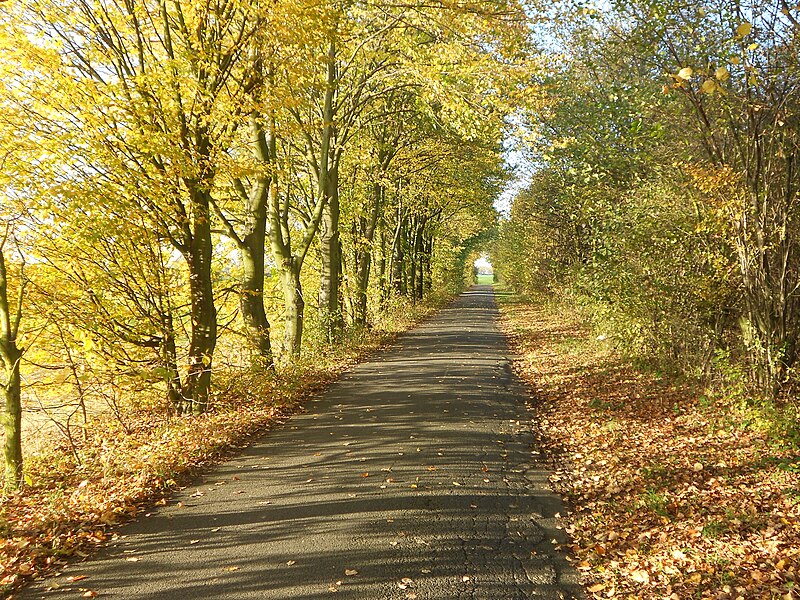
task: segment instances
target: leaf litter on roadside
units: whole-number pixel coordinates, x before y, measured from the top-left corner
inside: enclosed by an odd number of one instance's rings
[[[514,367],[530,387],[538,434],[554,467],[551,484],[572,506],[566,529],[572,540],[567,546],[590,594],[598,598],[698,598],[729,599],[766,598],[797,599],[800,585],[800,458],[796,450],[775,443],[766,433],[740,423],[736,404],[723,398],[710,402],[696,386],[658,378],[633,367],[591,336],[575,314],[540,306],[514,304],[503,309],[503,326],[519,359]]]

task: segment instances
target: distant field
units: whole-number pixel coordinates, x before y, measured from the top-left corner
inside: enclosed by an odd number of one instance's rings
[[[489,284],[493,284],[494,282],[493,275],[480,275],[480,273],[477,277],[477,283],[483,285]]]

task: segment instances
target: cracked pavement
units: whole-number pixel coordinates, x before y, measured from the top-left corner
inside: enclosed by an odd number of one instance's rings
[[[201,598],[239,599],[338,598],[367,599],[461,599],[584,598],[576,572],[551,543],[565,541],[556,525],[562,502],[549,490],[546,466],[539,461],[522,385],[512,373],[505,340],[495,323],[497,314],[491,286],[476,286],[413,331],[404,334],[393,348],[351,370],[299,414],[230,461],[214,469],[172,499],[170,505],[119,529],[119,537],[93,559],[70,566],[60,577],[43,580],[23,591],[18,598],[78,597],[89,589],[102,597],[175,600]],[[86,575],[73,584],[66,578]]]

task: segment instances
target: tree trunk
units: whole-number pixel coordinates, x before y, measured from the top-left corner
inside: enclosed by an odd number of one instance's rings
[[[241,284],[240,306],[251,355],[251,366],[260,369],[269,369],[273,367],[273,357],[270,339],[270,325],[267,318],[264,305],[264,288],[267,214],[267,203],[271,181],[269,177],[264,176],[259,178],[246,199],[245,205],[246,219],[246,230],[239,246],[243,269]],[[250,131],[254,157],[263,164],[274,163],[272,140],[273,132],[266,133],[253,112],[250,116]]]
[[[341,251],[339,229],[339,223],[340,213],[338,187],[338,168],[334,167],[328,174],[327,181],[328,186],[326,207],[323,213],[320,230],[321,264],[319,305],[324,328],[330,343],[334,340],[337,333],[342,327],[342,316],[339,302],[341,271]]]
[[[424,291],[424,263],[425,259],[424,252],[424,231],[426,221],[420,218],[415,239],[415,248],[414,252],[415,256],[416,274],[416,286],[414,291],[414,295],[417,300],[422,300]]]
[[[378,277],[379,281],[380,299],[382,306],[388,296],[387,273],[386,244],[387,239],[385,223],[381,228],[381,253],[379,263],[379,273]]]
[[[404,296],[405,292],[405,219],[398,215],[398,220],[393,240],[391,256],[391,280],[397,292]]]
[[[182,387],[180,375],[177,363],[177,351],[172,316],[169,314],[162,314],[161,353],[162,365],[166,371],[165,380],[167,387],[167,399],[169,403],[175,410],[180,415],[183,408]]]
[[[372,245],[380,211],[383,204],[384,189],[380,183],[374,182],[373,187],[372,209],[368,219],[361,219],[360,234],[362,239],[356,242],[358,250],[356,254],[358,258],[356,265],[356,294],[354,322],[359,325],[365,325],[367,320],[367,303],[368,297],[367,293],[372,260]]]
[[[417,300],[417,265],[419,257],[419,231],[418,218],[414,217],[411,222],[411,238],[409,241],[409,252],[410,258],[408,261],[408,282],[407,291],[413,302]]]
[[[184,254],[189,268],[189,282],[191,302],[191,316],[192,326],[188,360],[189,366],[183,391],[184,405],[184,413],[200,414],[206,410],[210,390],[213,353],[215,348],[217,324],[211,273],[212,244],[211,233],[211,223],[207,193],[196,188],[192,192],[194,217],[192,221],[192,235]]]
[[[327,82],[322,111],[322,127],[317,179],[319,196],[324,205],[319,235],[322,259],[319,303],[321,316],[329,341],[332,341],[343,323],[339,302],[339,287],[341,272],[339,229],[338,166],[341,154],[339,149],[335,148],[337,134],[335,112],[335,102],[338,80],[336,39],[332,37],[329,42],[327,56]]]
[[[21,315],[21,302],[24,280],[20,282],[20,294],[16,312],[13,314],[8,302],[8,284],[3,247],[5,238],[0,246],[0,349],[4,370],[4,379],[2,383],[4,398],[4,411],[2,417],[5,435],[4,450],[5,475],[4,488],[6,492],[18,489],[22,485],[23,469],[21,434],[21,397],[20,368],[21,352],[17,345],[16,341]]]
[[[21,355],[15,343],[11,341],[4,352],[12,363],[5,365],[5,380],[3,387],[5,404],[3,418],[5,437],[4,449],[5,471],[4,487],[6,491],[16,490],[22,485],[23,465],[21,435],[21,408],[20,361]]]
[[[430,293],[433,288],[432,265],[433,243],[433,235],[431,234],[428,239],[425,249],[425,283],[424,283],[426,292]]]
[[[270,337],[270,326],[265,312],[263,296],[264,292],[265,254],[265,219],[260,222],[260,230],[252,232],[245,237],[240,252],[243,268],[240,303],[245,331],[249,344],[251,356],[251,365],[258,369],[268,369],[273,367],[273,358]]]
[[[300,280],[300,272],[296,260],[292,257],[284,262],[281,266],[280,275],[284,296],[285,318],[284,344],[287,351],[293,356],[299,355],[301,350],[305,302],[304,302]]]

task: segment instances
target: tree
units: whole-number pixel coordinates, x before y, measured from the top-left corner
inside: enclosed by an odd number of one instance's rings
[[[0,355],[4,370],[2,382],[4,400],[3,423],[5,436],[4,449],[5,473],[4,486],[6,491],[17,489],[22,484],[23,469],[21,418],[22,413],[21,402],[20,363],[22,356],[22,349],[16,344],[22,317],[22,303],[25,285],[24,273],[21,265],[17,298],[10,294],[9,276],[6,264],[6,246],[10,238],[10,224],[7,225],[0,241]]]
[[[188,354],[188,370],[183,383],[181,412],[201,413],[207,407],[217,327],[212,276],[212,198],[219,169],[220,155],[228,146],[242,108],[235,102],[241,93],[240,63],[262,21],[255,6],[245,2],[215,2],[204,5],[163,1],[155,5],[131,1],[122,5],[84,0],[63,7],[44,0],[30,5],[31,26],[60,39],[64,69],[62,78],[63,112],[80,125],[85,139],[80,146],[83,161],[70,167],[83,174],[84,183],[101,180],[114,182],[117,201],[149,215],[152,224],[184,258],[188,274],[191,305],[191,335]]]

